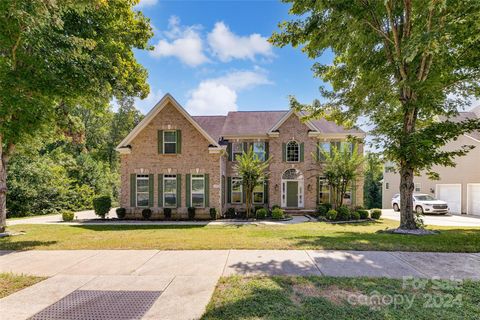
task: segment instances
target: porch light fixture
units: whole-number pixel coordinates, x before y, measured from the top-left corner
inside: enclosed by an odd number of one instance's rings
[[[277,192],[279,187],[277,183],[274,188],[275,188],[275,192],[276,190]]]
[[[307,186],[307,190],[310,191],[311,191],[311,184],[308,184]]]

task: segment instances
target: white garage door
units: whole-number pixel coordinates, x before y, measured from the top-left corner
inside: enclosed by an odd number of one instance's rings
[[[469,214],[480,215],[480,183],[476,184],[468,184],[467,187],[467,213]]]
[[[450,209],[450,213],[461,213],[461,184],[436,184],[436,198],[440,200],[446,201]]]

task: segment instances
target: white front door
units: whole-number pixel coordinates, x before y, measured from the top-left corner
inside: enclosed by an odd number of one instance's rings
[[[440,200],[447,202],[449,209],[451,213],[456,213],[461,214],[461,184],[436,184],[436,198]]]
[[[467,184],[467,214],[480,215],[480,183],[475,183],[473,184]]]

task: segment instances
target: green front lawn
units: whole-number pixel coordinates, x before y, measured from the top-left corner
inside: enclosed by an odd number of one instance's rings
[[[398,226],[398,222],[390,220],[382,220],[377,222],[335,225],[317,222],[278,226],[253,225],[235,226],[133,226],[107,225],[85,226],[55,225],[19,225],[8,227],[12,231],[25,231],[26,234],[0,239],[0,249],[22,250],[27,249],[161,249],[165,250],[200,249],[323,249],[409,251],[472,252],[480,252],[480,228],[435,227],[442,232],[438,235],[420,236],[412,236],[377,233],[377,231]]]
[[[447,281],[427,282],[425,288],[415,290],[409,282],[404,289],[402,280],[379,278],[290,277],[236,277],[220,278],[212,298],[202,319],[228,319],[232,320],[249,319],[313,319],[406,319],[477,319],[480,314],[480,282],[467,281],[457,284]]]
[[[0,273],[0,299],[34,284],[45,279],[44,277],[40,277],[24,275],[18,275],[10,273]]]

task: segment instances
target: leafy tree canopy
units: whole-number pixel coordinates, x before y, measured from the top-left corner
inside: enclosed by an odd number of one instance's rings
[[[364,0],[358,1],[342,0],[283,0],[292,4],[290,14],[298,16],[296,20],[280,23],[281,32],[272,34],[271,41],[276,45],[282,47],[290,44],[295,47],[302,46],[302,51],[314,60],[329,49],[336,55],[332,63],[314,63],[313,72],[328,84],[320,88],[326,103],[315,103],[307,108],[312,117],[325,116],[346,125],[353,125],[360,116],[366,116],[374,126],[372,132],[377,138],[375,142],[379,148],[384,150],[385,157],[397,163],[400,168],[402,203],[402,228],[416,228],[412,211],[413,173],[420,170],[430,170],[435,165],[454,165],[454,157],[463,155],[472,148],[466,145],[457,150],[446,151],[440,147],[462,134],[480,128],[480,121],[476,119],[467,119],[457,122],[448,120],[466,106],[471,96],[480,96],[480,1],[474,0],[390,0],[380,1]]]

